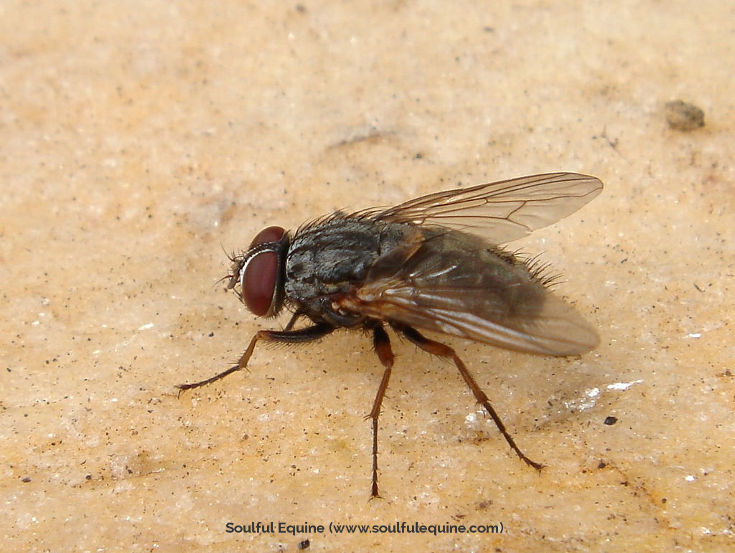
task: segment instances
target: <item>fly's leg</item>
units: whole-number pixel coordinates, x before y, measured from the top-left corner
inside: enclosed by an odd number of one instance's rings
[[[223,378],[236,371],[246,368],[248,362],[253,353],[255,346],[258,341],[266,341],[284,343],[300,343],[316,340],[332,332],[335,328],[331,325],[326,323],[319,323],[302,329],[294,330],[275,331],[271,330],[259,330],[251,340],[249,345],[239,360],[238,364],[214,376],[199,382],[182,384],[175,386],[181,391],[196,388],[210,384]]]
[[[297,310],[293,314],[291,318],[287,324],[284,329],[284,331],[291,331],[298,318],[304,315],[305,314],[301,311]]]
[[[382,403],[389,381],[394,360],[394,356],[391,347],[389,338],[381,324],[373,328],[373,345],[376,353],[379,359],[385,368],[372,408],[368,416],[372,421],[373,436],[372,453],[372,479],[371,498],[379,497],[378,488],[378,465],[377,461],[378,449],[378,421]]]
[[[538,470],[542,469],[544,465],[533,461],[524,454],[517,445],[489,401],[488,397],[480,388],[464,364],[452,348],[444,344],[428,339],[413,328],[408,326],[394,325],[403,335],[420,348],[429,353],[449,359],[453,361],[478,402],[483,405],[510,446],[525,463]]]

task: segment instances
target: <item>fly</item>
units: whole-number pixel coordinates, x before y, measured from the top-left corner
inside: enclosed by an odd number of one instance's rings
[[[599,340],[595,331],[573,308],[548,291],[549,279],[538,264],[503,249],[501,245],[555,222],[581,208],[600,193],[604,185],[595,177],[572,173],[550,173],[430,194],[387,209],[373,208],[349,214],[338,212],[306,224],[291,233],[276,225],[258,232],[247,251],[234,256],[228,285],[256,316],[273,317],[285,308],[293,314],[283,330],[258,330],[236,365],[206,380],[177,386],[181,391],[207,385],[246,367],[258,342],[302,343],[319,339],[340,328],[363,329],[372,332],[373,346],[384,372],[368,417],[372,422],[372,497],[378,497],[378,420],[394,362],[387,326],[425,351],[452,361],[478,402],[484,407],[513,451],[527,464],[539,471],[543,466],[523,453],[461,359],[451,347],[424,336],[421,331],[450,335],[522,352],[556,356],[577,355],[595,348]],[[308,321],[303,327],[295,328],[300,319]]]

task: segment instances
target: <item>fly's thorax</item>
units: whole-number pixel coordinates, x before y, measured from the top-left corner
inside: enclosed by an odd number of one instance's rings
[[[328,296],[347,293],[364,282],[371,267],[377,259],[401,243],[404,233],[408,230],[407,225],[388,224],[365,217],[335,216],[322,222],[317,222],[297,231],[291,242],[285,264],[285,294],[290,301],[309,304],[317,300],[329,300]]]

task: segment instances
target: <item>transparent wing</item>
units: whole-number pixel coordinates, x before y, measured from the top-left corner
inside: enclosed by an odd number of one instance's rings
[[[456,336],[518,351],[550,355],[571,355],[587,351],[598,345],[597,333],[573,308],[547,290],[524,264],[505,254],[488,249],[480,239],[470,235],[449,231],[430,231],[423,229],[423,240],[400,252],[394,252],[376,261],[364,283],[353,294],[339,300],[341,307],[375,319],[404,324],[418,328]]]
[[[521,352],[559,356],[573,355],[583,353],[597,346],[599,339],[594,329],[568,305],[558,298],[548,293],[548,298],[539,311],[533,313],[532,317],[517,316],[509,318],[505,315],[501,306],[479,310],[468,310],[465,300],[469,290],[447,294],[443,289],[440,295],[434,294],[430,288],[416,294],[404,287],[387,286],[361,311],[374,318],[402,323],[416,328],[442,333]]]
[[[375,214],[375,219],[393,222],[408,222],[419,225],[435,225],[471,233],[495,244],[500,244],[517,239],[536,229],[549,225],[574,212],[598,195],[604,186],[596,177],[573,173],[550,173],[513,179],[487,184],[436,193],[414,199]]]

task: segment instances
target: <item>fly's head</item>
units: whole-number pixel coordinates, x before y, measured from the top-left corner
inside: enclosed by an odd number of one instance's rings
[[[264,229],[255,236],[247,251],[232,258],[233,265],[229,277],[228,289],[234,289],[238,284],[240,288],[238,295],[252,313],[258,316],[270,317],[276,315],[283,306],[285,273],[285,260],[289,243],[288,233],[281,227],[273,226]]]

